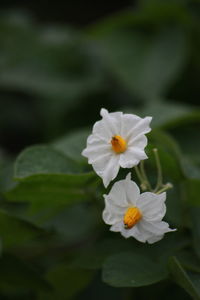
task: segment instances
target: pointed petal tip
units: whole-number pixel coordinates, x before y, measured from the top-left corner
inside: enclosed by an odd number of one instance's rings
[[[158,195],[163,202],[167,201],[166,200],[166,196],[167,196],[166,192],[163,192],[159,194]]]
[[[173,229],[169,228],[172,230],[169,230],[173,232],[179,230],[177,228]]]
[[[86,147],[83,151],[82,149],[81,155],[85,157],[87,157],[85,153]]]
[[[104,109],[106,108],[101,108],[100,113],[100,114],[103,118],[107,113],[108,115],[108,110]]]
[[[149,126],[148,131],[146,133],[150,132],[152,130],[150,126],[151,120],[152,122],[153,117],[149,116],[148,116],[143,119],[147,122],[147,126]]]
[[[149,123],[152,121],[153,117],[152,116],[148,116],[144,118],[149,121]]]
[[[105,188],[107,188],[110,182],[109,183],[107,179],[106,181],[103,177],[103,183]]]
[[[141,160],[145,160],[149,158],[148,157],[146,153],[144,151],[143,156]],[[140,162],[140,161],[139,160],[139,162]],[[139,163],[138,162],[138,164],[139,164]]]
[[[163,192],[159,195],[162,195],[164,197],[165,196],[166,198],[166,192]]]
[[[126,177],[126,180],[131,180],[131,172],[129,172]]]

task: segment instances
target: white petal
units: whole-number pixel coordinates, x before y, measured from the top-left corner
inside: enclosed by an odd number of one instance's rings
[[[104,170],[101,177],[102,177],[105,188],[106,187],[109,185],[110,181],[112,181],[117,175],[119,171],[120,166],[119,165],[119,156],[114,154],[110,157],[110,158],[108,162],[105,165]]]
[[[152,117],[145,117],[143,120],[142,117],[138,123],[137,123],[135,127],[131,128],[131,129],[128,134],[127,137],[128,142],[130,142],[131,143],[133,139],[137,138],[135,137],[142,135],[140,134],[145,134],[151,131],[151,127],[150,129],[149,125],[152,119]]]
[[[108,126],[104,119],[101,120],[96,122],[93,127],[93,134],[99,137],[99,139],[101,139],[107,142],[110,141],[113,135],[114,129],[113,131],[112,127]]]
[[[132,139],[128,141],[128,148],[130,148],[131,147],[134,151],[134,148],[144,149],[146,147],[147,143],[147,138],[142,132],[142,134],[132,138]]]
[[[132,114],[124,114],[122,118],[122,122],[121,135],[126,139],[128,138],[131,133],[133,128],[135,128],[138,123],[139,121],[140,123],[141,118],[139,116]]]
[[[101,177],[103,176],[104,172],[105,169],[109,162],[109,161],[112,157],[112,155],[108,153],[107,154],[100,156],[99,156],[93,161],[92,165],[96,173]]]
[[[111,225],[115,224],[122,221],[123,219],[124,212],[125,212],[123,208],[119,207],[118,207],[114,205],[109,201],[109,197],[106,196],[105,199],[105,208],[102,214],[103,219],[105,223]]]
[[[124,188],[124,181],[126,180],[122,180],[117,182],[112,186],[112,188],[109,194],[108,195],[109,199],[113,204],[117,206],[122,207],[128,208],[129,205],[126,198],[126,192]]]
[[[163,221],[157,222],[148,222],[143,219],[137,224],[139,224],[141,232],[149,233],[149,238],[153,236],[159,236],[163,235],[168,232],[177,230],[175,229],[170,229],[168,223]]]
[[[103,142],[104,144],[108,144],[107,138],[106,141],[104,136],[103,138],[101,137],[97,134],[91,134],[87,139],[87,147],[90,145],[94,144],[98,145],[96,144],[101,144]]]
[[[112,154],[111,146],[106,144],[102,142],[98,144],[92,144],[87,146],[87,148],[83,150],[82,155],[88,158],[88,162],[91,164],[95,161],[101,159],[101,157],[108,155],[111,156]]]
[[[123,221],[120,221],[118,222],[111,227],[110,230],[114,232],[119,232],[126,238],[128,238],[132,236],[133,237],[142,242],[143,242],[143,238],[138,230],[136,226],[134,226],[134,227],[130,229],[126,229],[125,230]]]
[[[117,155],[113,155],[108,153],[109,154],[102,155],[100,158],[100,156],[95,160],[92,161],[92,165],[95,171],[103,180],[104,186],[106,187],[109,185],[110,181],[114,179],[117,175],[119,171],[119,165],[118,160],[119,162],[119,158]]]
[[[125,180],[122,180],[115,183],[112,188],[108,196],[109,196],[110,201],[114,204],[118,206],[125,207],[128,209],[128,207],[133,206],[135,206],[136,203],[140,193],[138,186],[130,179],[130,175],[128,175]]]
[[[121,124],[122,112],[110,113],[105,109],[101,109],[101,111],[100,113],[102,117],[102,120],[95,123],[93,129],[93,133],[98,134],[102,137],[106,138],[109,142],[111,140],[112,136],[117,135],[119,135],[121,131]]]
[[[135,206],[140,195],[140,190],[136,183],[135,182],[131,180],[131,173],[129,173],[126,178],[124,182],[124,187],[126,194],[127,201],[129,205],[134,206]]]
[[[145,153],[142,149],[137,148],[133,148],[129,147],[125,152],[120,155],[120,159],[119,163],[121,167],[126,168],[132,168],[132,167],[137,165],[140,161],[146,159],[147,157]]]
[[[117,117],[122,116],[122,112],[115,112],[109,113],[108,110],[107,110],[104,108],[103,107],[100,111],[100,116],[101,114],[102,118],[106,118],[110,116],[114,117],[115,118],[119,118]]]
[[[123,221],[120,221],[111,226],[110,231],[117,232],[121,232],[124,226],[124,225]]]
[[[102,108],[101,107],[100,114],[102,117],[102,118],[109,114],[108,112],[109,111],[104,108]]]
[[[131,180],[131,172],[129,172],[126,177],[125,179],[127,180]]]
[[[141,210],[143,217],[144,220],[151,221],[161,221],[164,216],[166,212],[166,207],[165,203],[166,197],[166,193],[159,194],[159,195],[154,193],[148,192],[144,192],[146,193],[142,193],[139,198],[136,205]]]
[[[104,210],[102,214],[102,217],[105,223],[109,225],[112,225],[120,221],[120,218],[115,215],[111,213],[107,210]]]
[[[109,195],[104,195],[105,201],[105,209],[109,211],[111,213],[116,214],[114,215],[120,216],[121,220],[123,219],[124,214],[126,210],[126,207],[119,206],[115,204],[111,201],[110,202],[110,198]]]
[[[164,235],[159,235],[161,236],[153,236],[147,239],[147,242],[150,244],[152,244],[162,239]]]
[[[141,221],[139,222],[135,225],[136,228],[136,225],[139,233],[138,237],[134,237],[136,238],[140,241],[145,242],[149,241],[153,240],[152,241],[158,237],[155,233],[153,233],[146,228],[146,226],[144,226],[143,220],[139,220]],[[161,236],[160,234],[159,237],[160,236]]]
[[[101,176],[101,173],[102,175],[104,168],[105,170],[105,167],[109,161],[112,157],[112,155],[108,152],[104,153],[101,153],[97,156],[93,158],[89,159],[91,158],[88,159],[88,163],[93,165],[93,167],[99,176]]]
[[[130,229],[125,229],[124,227],[121,231],[121,234],[126,238],[133,237],[139,241],[144,243],[145,241],[146,243],[146,237],[142,234],[141,233],[137,225],[137,223],[135,226]]]

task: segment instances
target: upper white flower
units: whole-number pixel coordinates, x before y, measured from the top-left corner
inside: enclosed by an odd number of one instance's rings
[[[130,172],[125,180],[118,181],[113,186],[109,194],[104,196],[105,200],[105,208],[103,212],[103,219],[106,224],[112,225],[110,229],[111,231],[120,232],[126,238],[131,237],[131,236],[141,242],[147,242],[151,244],[162,239],[165,233],[176,230],[177,229],[170,229],[168,224],[162,220],[166,212],[166,207],[165,203],[166,197],[166,193],[157,194],[148,192],[141,193],[136,183],[131,180]]]
[[[124,114],[121,112],[110,113],[105,109],[102,108],[100,112],[102,119],[94,124],[92,133],[87,140],[87,147],[83,150],[82,155],[88,158],[88,163],[93,165],[93,167],[96,172],[103,180],[105,187],[117,176],[120,166],[123,168],[130,168],[138,164],[142,160],[148,158],[144,151],[147,144],[147,139],[145,135],[147,133],[152,129],[148,126],[152,119],[152,117],[141,118],[132,114]]]

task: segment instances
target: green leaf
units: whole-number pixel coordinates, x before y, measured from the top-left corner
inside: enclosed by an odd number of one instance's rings
[[[186,2],[188,1],[178,1],[170,0],[166,2],[165,1],[155,0],[141,0],[140,3],[140,7],[141,13],[143,13],[148,18],[147,20],[156,22],[156,24],[157,24],[169,21],[177,21],[180,23],[184,22],[182,23],[188,22],[191,18],[189,12],[186,7]]]
[[[66,244],[71,244],[75,243],[79,244],[80,242],[85,240],[92,236],[98,235],[98,230],[97,225],[100,220],[99,212],[98,215],[91,206],[87,205],[87,203],[80,203],[78,204],[74,204],[68,207],[64,207],[60,206],[56,209],[57,213],[55,216],[52,216],[46,220],[43,217],[43,222],[47,228],[53,228],[56,232]],[[40,221],[42,214],[40,211],[39,216]],[[55,214],[55,211],[52,212]]]
[[[191,178],[191,182],[198,182],[199,179],[200,181],[200,163],[195,159],[195,155],[182,155],[181,159],[181,163],[182,169],[185,175],[185,177],[189,179],[189,182]]]
[[[193,251],[185,250],[178,253],[177,257],[182,266],[188,270],[200,273],[200,261]]]
[[[85,186],[88,181],[92,181],[95,177],[95,173],[85,171],[83,167],[67,156],[67,154],[57,149],[55,149],[49,146],[32,146],[32,147],[25,149],[18,157],[15,164],[15,179],[21,182],[29,182],[37,181],[53,183],[53,181],[60,181],[60,183],[65,183],[67,187],[74,186],[78,186],[80,187]]]
[[[147,100],[163,95],[172,83],[176,80],[177,76],[183,68],[187,54],[185,37],[183,32],[177,28],[173,28],[173,30],[161,30],[158,34],[152,35],[139,34],[126,28],[127,29],[115,31],[105,36],[101,37],[102,54],[103,58],[107,63],[111,71],[130,91]]]
[[[70,159],[58,151],[53,149],[49,146],[32,146],[32,147],[25,149],[19,156],[16,161],[15,168],[15,177],[18,179],[22,179],[33,175],[52,174],[73,174],[78,172],[78,168],[76,164]]]
[[[22,213],[22,217],[30,221],[40,225],[54,216],[58,214],[62,210],[66,208],[69,204],[91,200],[93,198],[95,189],[99,181],[94,172],[90,172],[84,173],[81,166],[66,156],[66,154],[59,151],[48,146],[33,146],[23,151],[17,159],[15,166],[15,177],[18,182],[13,188],[7,190],[4,194],[7,200],[15,202],[23,202],[31,204],[27,208],[25,213]]]
[[[183,186],[187,203],[190,205],[193,205],[200,206],[200,197],[199,199],[200,191],[200,179],[188,179],[183,182]]]
[[[181,131],[182,129],[183,131],[183,127],[187,127],[190,124],[194,123],[198,123],[200,120],[200,111],[197,107],[195,110],[191,108],[193,107],[182,105],[184,104],[178,105],[178,103],[174,103],[174,102],[170,105],[168,104],[167,103],[165,108],[163,107],[166,111],[163,112],[168,118],[167,122],[165,123],[163,127],[166,129],[174,130],[172,129],[176,128],[175,129],[179,127]],[[170,114],[170,106],[171,108],[171,117]],[[156,116],[157,118],[159,117],[157,116]],[[192,145],[187,145],[190,146]],[[167,107],[168,105],[168,109]]]
[[[35,146],[28,148],[21,153],[17,159],[15,166],[15,177],[19,182],[19,184],[5,194],[7,199],[14,201],[23,201],[43,203],[53,202],[65,204],[70,203],[76,200],[81,201],[89,198],[89,193],[86,192],[97,178],[93,172],[85,173],[82,172],[82,168],[64,154],[48,146]]]
[[[179,104],[178,102],[167,100],[169,101],[164,101],[160,99],[156,99],[158,100],[147,102],[146,104],[141,111],[140,115],[144,117],[148,115],[153,117],[152,122],[152,127],[161,127],[165,129],[173,128],[175,126],[187,120],[191,115],[196,114],[196,111],[192,111],[194,110],[189,105]]]
[[[197,299],[200,299],[200,278],[199,274],[193,272],[189,272],[189,274],[188,274],[190,278],[190,279],[195,287],[196,291],[198,291],[198,296],[199,298]]]
[[[178,231],[172,233],[166,234],[162,240],[157,243],[152,244],[150,248],[148,247],[150,246],[146,245],[148,252],[146,252],[146,256],[150,256],[157,261],[162,262],[167,266],[168,258],[171,256],[176,254],[174,253],[178,253],[183,249],[190,245],[191,241],[188,237],[180,233],[179,229]]]
[[[192,112],[188,114],[184,117],[180,119],[177,123],[175,122],[173,126],[170,127],[170,130],[175,139],[177,140],[181,148],[184,153],[191,156],[192,157],[199,158],[198,151],[200,145],[199,138],[200,113],[199,109],[197,108]]]
[[[74,201],[84,201],[91,198],[91,197],[87,191],[90,187],[90,183],[94,180],[95,176],[94,173],[87,173],[84,175],[76,175],[72,176],[68,175],[46,175],[30,178],[29,177],[27,181],[19,183],[16,187],[6,192],[5,195],[8,200],[24,202],[32,202],[34,201],[48,204],[48,202],[55,202],[61,204],[68,204]]]
[[[179,181],[184,178],[183,177],[183,172],[181,166],[181,153],[178,145],[171,135],[170,135],[163,131],[159,129],[154,129],[149,135],[149,144],[147,148],[147,154],[149,158],[149,161],[147,161],[147,166],[149,162],[149,165],[155,169],[155,158],[152,150],[153,148],[157,148],[161,163],[161,164],[163,171],[163,176],[165,181],[175,181],[175,182]]]
[[[105,262],[103,266],[103,281],[112,286],[117,287],[137,287],[141,286],[148,285],[161,281],[167,277],[167,271],[163,268],[161,264],[156,264],[154,261],[147,257],[133,252],[124,252],[109,257]]]
[[[43,291],[51,290],[51,285],[43,278],[42,278],[41,274],[37,271],[30,265],[18,258],[12,255],[8,254],[4,254],[0,260],[0,292],[6,295],[13,295],[33,291],[31,290],[38,291],[45,290]]]
[[[61,300],[72,299],[82,290],[86,288],[91,281],[93,277],[93,272],[86,271],[82,270],[74,270],[69,268],[68,265],[64,264],[59,264],[61,265],[57,265],[51,269],[50,269],[46,275],[46,278],[53,287],[53,291],[45,293],[43,291],[40,295],[39,300],[53,300],[57,299]]]
[[[200,247],[199,249],[200,241],[200,217],[199,219],[200,211],[200,207],[198,206],[192,206],[189,211],[190,213],[192,229],[193,242],[195,251],[199,258],[200,258]]]
[[[81,252],[79,256],[74,259],[70,265],[70,267],[74,268],[89,269],[93,270],[97,269],[101,269],[103,263],[108,256],[118,253],[118,252],[131,250],[133,246],[132,242],[129,240],[124,241],[120,238],[113,238],[111,239],[105,239],[98,242]]]
[[[93,62],[94,54],[91,50],[88,42],[83,42],[77,31],[66,27],[60,28],[55,26],[47,27],[39,27],[24,20],[19,23],[20,15],[16,21],[15,16],[4,15],[0,17],[1,34],[0,43],[5,46],[1,48],[0,53],[2,58],[1,63],[1,68],[0,81],[1,85],[12,87],[36,94],[46,99],[51,112],[53,107],[59,107],[65,108],[74,105],[80,97],[96,88],[99,84],[101,76],[96,63]],[[62,109],[58,111],[55,111],[55,115],[62,114]],[[49,113],[48,108],[45,112]],[[15,51],[12,50],[14,46]]]
[[[160,263],[167,265],[168,258],[188,246],[191,242],[188,238],[178,232],[178,231],[172,234],[166,234],[162,240],[157,243],[151,245],[151,246],[137,242],[135,239],[129,239],[125,240],[119,237],[115,237],[107,239],[101,240],[90,247],[86,248],[80,255],[73,260],[70,266],[79,268],[88,269],[100,269],[107,258],[112,255],[116,254],[120,252],[126,252],[134,250],[134,254],[142,255]]]
[[[0,234],[2,243],[4,247],[15,247],[21,244],[23,244],[30,240],[43,235],[44,231],[41,229],[28,222],[13,216],[12,216],[1,210],[0,211]]]
[[[182,190],[180,184],[176,183],[175,182],[173,188],[167,191],[167,196],[166,205],[167,209],[165,217],[168,223],[172,225],[170,227],[176,228],[180,228],[186,224],[183,225],[183,215],[185,207],[184,206],[182,194]]]
[[[172,275],[174,279],[177,283],[178,284],[188,292],[193,299],[199,300],[200,298],[200,289],[199,276],[197,277],[192,275],[186,274],[188,273],[184,270],[176,257],[172,257],[169,262],[169,268]]]
[[[66,155],[70,158],[78,162],[82,162],[85,161],[86,163],[86,159],[81,155],[81,153],[86,146],[87,137],[88,137],[90,133],[89,130],[83,129],[82,130],[78,130],[71,133],[54,142],[52,145],[53,147]]]
[[[87,30],[89,34],[96,37],[103,36],[114,30],[125,27],[130,26],[138,28],[138,26],[143,26],[145,25],[149,27],[153,24],[160,28],[162,26],[168,24],[171,22],[181,24],[187,22],[191,22],[191,16],[185,6],[184,3],[171,1],[170,2],[158,1],[143,1],[141,0],[138,4],[137,9],[131,9],[131,7],[116,12],[112,14],[89,26]],[[144,6],[143,2],[146,2]]]
[[[13,180],[14,166],[14,162],[10,160],[3,157],[2,161],[0,164],[0,189],[2,193],[7,191],[7,190],[11,189],[15,187],[17,183]]]
[[[41,136],[46,137],[48,140],[56,137],[74,125],[69,122],[66,128],[66,118],[71,112],[71,110],[76,110],[78,104],[82,105],[82,100],[97,91],[102,87],[103,83],[102,69],[99,62],[96,58],[96,51],[94,46],[91,41],[87,40],[81,36],[80,32],[66,26],[43,26],[34,24],[27,16],[15,12],[0,14],[0,44],[4,46],[0,50],[0,67],[1,71],[0,78],[0,84],[2,88],[5,105],[8,109],[7,115],[2,112],[0,115],[0,126],[2,134],[6,131],[1,124],[3,122],[10,130],[10,125],[16,124],[17,131],[27,134],[26,140],[27,144],[31,144],[31,134],[35,135],[34,140],[40,140]],[[23,101],[23,97],[18,97],[19,92],[31,99]],[[18,140],[14,140],[12,144],[18,144]],[[20,106],[24,102],[23,108]]]
[[[2,242],[0,239],[0,258],[2,255],[3,247]]]
[[[26,202],[30,204],[27,208],[25,213],[22,213],[22,217],[34,223],[39,225],[44,224],[45,221],[50,219],[62,211],[66,209],[66,206],[80,202],[84,202],[93,199],[93,190],[95,187],[92,183],[96,177],[93,173],[89,173],[84,175],[46,175],[40,176],[36,179],[30,180],[30,176],[26,182],[20,182],[16,187],[11,190],[7,191],[5,194],[7,200],[15,202]]]
[[[179,144],[183,154],[181,156],[181,166],[183,171],[186,178],[193,179],[200,179],[200,169],[199,146],[200,148],[199,135],[200,113],[197,107],[196,110],[179,119],[175,120],[169,127],[171,133]]]

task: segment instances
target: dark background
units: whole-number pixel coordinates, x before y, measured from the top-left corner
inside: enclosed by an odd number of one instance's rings
[[[53,57],[47,58],[46,64],[50,64],[52,58],[59,69],[55,77],[66,76],[80,80],[84,77],[88,67],[88,58],[93,65],[92,68],[100,68],[94,72],[103,72],[102,76],[103,84],[78,96],[77,105],[65,105],[68,101],[68,95],[63,96],[63,100],[56,100],[56,92],[52,100],[47,95],[36,95],[34,89],[39,83],[35,83],[34,88],[26,87],[17,84],[0,82],[0,93],[2,105],[0,127],[0,138],[3,148],[10,153],[17,153],[27,145],[49,141],[75,128],[90,126],[97,119],[100,108],[104,106],[109,109],[114,110],[131,106],[135,109],[140,108],[146,102],[151,101],[150,97],[146,100],[136,93],[131,93],[107,68],[98,57],[101,52],[98,47],[93,45],[89,50],[87,38],[83,38],[82,33],[87,31],[92,26],[113,15],[117,15],[127,11],[132,12],[139,16],[143,14],[143,7],[146,1],[111,1],[104,3],[99,1],[95,2],[89,1],[59,1],[55,3],[51,1],[1,1],[0,8],[2,15],[11,14],[22,18],[26,17],[32,24],[37,36],[44,30],[53,27],[71,31],[72,44],[81,44],[80,49],[78,45],[72,45],[65,57],[64,50],[58,50],[61,54],[53,53]],[[147,16],[136,24],[135,31],[146,34],[147,39],[152,33],[158,31],[160,27],[167,28],[173,32],[173,26],[180,27],[186,36],[186,42],[185,47],[188,52],[182,65],[162,96],[168,102],[184,103],[196,106],[199,102],[199,77],[200,73],[199,52],[200,47],[199,36],[199,1],[169,1],[167,5],[165,1],[149,1],[153,3],[152,8],[146,10]],[[31,41],[16,36],[16,41],[10,36],[11,41],[5,46],[3,36],[1,44],[6,54],[6,48],[11,44],[15,61],[19,60],[18,64],[25,66],[23,77],[30,68],[29,63],[32,69],[37,54],[40,44],[26,60],[27,53],[33,48],[26,49]],[[181,14],[187,14],[192,19],[191,25],[188,20],[181,19]],[[13,58],[9,57],[5,59],[9,65]],[[40,71],[40,57],[38,57],[38,69],[36,73]],[[51,55],[51,48],[43,55]],[[9,32],[6,39],[8,40],[10,34],[15,36],[14,32]],[[18,49],[23,56],[19,58]],[[77,35],[74,42],[74,34]]]
[[[136,6],[136,1],[110,1],[106,2],[98,1],[57,1],[56,3],[52,1],[46,1],[1,1],[1,9],[19,9],[25,10],[33,15],[35,19],[39,22],[44,23],[48,23],[52,22],[62,24],[70,24],[74,26],[79,27],[85,26],[90,23],[102,18],[103,17],[112,13],[128,7],[133,7],[134,3]]]
[[[112,13],[131,6],[132,7],[133,1],[110,1],[106,3],[89,1],[57,1],[56,3],[51,1],[1,1],[0,6],[0,11],[3,13],[12,12],[21,13],[27,15],[34,20],[35,23],[42,24],[57,24],[69,25],[80,29],[95,21]],[[29,144],[42,142],[45,139],[38,125],[41,125],[40,113],[33,103],[34,101],[31,95],[24,94],[22,90],[13,90],[11,91],[6,88],[2,87],[0,91],[2,104],[2,121],[3,125],[0,131],[1,143],[8,153],[16,153]],[[83,107],[81,107],[79,111],[75,113],[72,111],[72,127],[79,127],[79,124],[74,124],[73,119],[76,118],[75,114],[77,115],[82,114]],[[29,120],[23,120],[24,115],[28,112],[29,116]],[[85,119],[88,118],[86,109],[85,114]],[[83,119],[83,125],[88,124]],[[68,114],[65,118],[69,118]],[[63,131],[57,133],[61,134]],[[21,113],[23,116],[21,119]]]

